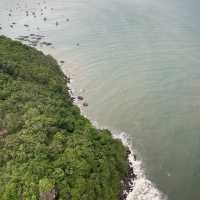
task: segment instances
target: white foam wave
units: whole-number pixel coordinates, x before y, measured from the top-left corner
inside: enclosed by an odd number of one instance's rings
[[[114,135],[114,137],[119,138],[121,139],[124,145],[128,146],[131,152],[128,159],[131,164],[133,168],[134,173],[136,174],[137,178],[133,180],[133,188],[132,192],[129,193],[127,197],[127,200],[167,200],[167,197],[162,192],[158,190],[154,184],[149,180],[147,178],[142,167],[142,161],[134,159],[134,150],[131,143],[128,141],[131,141],[126,133],[122,132],[122,133],[118,135]]]

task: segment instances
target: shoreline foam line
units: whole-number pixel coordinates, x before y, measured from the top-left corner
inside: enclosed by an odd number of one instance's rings
[[[118,135],[113,134],[113,137],[121,139],[122,143],[129,148],[129,149],[131,153],[130,153],[128,158],[130,163],[136,176],[137,177],[133,180],[132,191],[128,194],[127,199],[128,200],[167,200],[167,196],[157,189],[155,185],[149,180],[148,180],[142,167],[142,161],[140,160],[135,160],[134,155],[134,151],[132,145],[128,142],[130,141],[127,133],[123,132],[122,132]]]

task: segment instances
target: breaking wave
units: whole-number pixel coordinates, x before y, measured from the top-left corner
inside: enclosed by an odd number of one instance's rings
[[[142,167],[142,161],[134,159],[134,149],[132,145],[129,141],[131,141],[126,133],[123,132],[118,135],[114,135],[115,138],[120,138],[125,146],[128,146],[131,152],[128,159],[134,172],[137,177],[137,178],[134,179],[132,183],[133,183],[132,187],[132,192],[129,193],[127,197],[127,200],[167,200],[167,197],[162,192],[158,190],[154,184],[149,180],[148,180]]]

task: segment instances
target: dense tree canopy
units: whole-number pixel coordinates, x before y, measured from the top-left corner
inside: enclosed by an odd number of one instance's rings
[[[46,56],[41,52],[0,35],[0,200],[36,200],[40,199],[54,189],[58,192],[60,200],[117,200],[120,189],[120,180],[126,175],[128,163],[126,157],[126,150],[119,140],[114,140],[108,130],[98,130],[92,126],[90,122],[80,114],[79,108],[74,105],[68,92],[67,81],[55,60],[50,56]]]

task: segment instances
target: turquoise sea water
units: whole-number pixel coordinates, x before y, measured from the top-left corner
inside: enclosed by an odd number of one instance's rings
[[[118,131],[127,133],[134,147],[137,151],[138,159],[142,161],[142,165],[147,177],[161,191],[168,196],[168,200],[196,200],[200,199],[200,74],[200,16],[199,12],[200,4],[199,0],[64,0],[48,0],[44,1],[36,0],[0,0],[0,7],[0,33],[15,38],[21,35],[27,35],[32,33],[45,35],[45,40],[53,43],[53,47],[48,47],[43,50],[65,61],[63,69],[72,79],[72,86],[76,95],[83,95],[89,104],[88,108],[83,108],[83,112],[91,119],[98,122],[98,124]],[[134,196],[132,200],[149,199],[156,197],[142,196]],[[36,19],[32,15],[26,16],[26,10],[36,12]],[[9,26],[12,22],[17,22],[13,29]],[[9,17],[10,9],[12,9],[12,15]],[[27,29],[24,24],[30,24]],[[60,22],[57,27],[55,21]],[[46,22],[42,19],[46,17]]]

